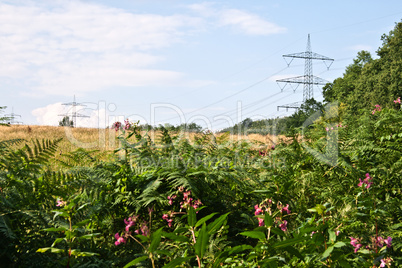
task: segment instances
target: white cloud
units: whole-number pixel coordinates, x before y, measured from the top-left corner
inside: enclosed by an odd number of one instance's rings
[[[151,14],[135,14],[119,9],[76,1],[56,1],[52,7],[44,7],[39,4],[20,5],[0,4],[0,49],[2,53],[2,63],[0,67],[0,77],[7,77],[13,79],[16,83],[23,79],[30,84],[30,90],[26,95],[54,94],[59,95],[71,95],[72,91],[77,94],[84,92],[94,91],[114,86],[141,86],[174,84],[184,77],[183,73],[152,68],[154,64],[164,60],[164,58],[153,54],[156,49],[164,48],[181,41],[185,35],[199,24],[198,19],[187,16],[178,15],[166,16]]]
[[[36,117],[37,122],[41,125],[43,125],[58,126],[59,122],[62,118],[62,117],[58,115],[66,113],[65,112],[65,108],[62,104],[62,103],[58,102],[53,104],[48,105],[45,107],[38,108],[32,111],[32,115]]]
[[[250,35],[267,35],[281,33],[285,32],[286,28],[277,25],[266,20],[255,14],[249,13],[241,10],[233,9],[229,9],[221,11],[220,22],[221,25],[225,25],[232,26],[237,28],[244,33]]]
[[[206,2],[201,3],[189,5],[188,8],[196,13],[201,16],[210,19],[215,19],[214,26],[218,26],[223,27],[230,26],[233,30],[244,34],[251,35],[268,35],[286,32],[286,28],[277,25],[273,23],[268,21],[260,16],[256,14],[241,10],[237,9],[218,8],[214,3]]]
[[[372,50],[372,47],[368,45],[364,45],[361,44],[357,45],[351,46],[347,48],[348,50],[357,51],[361,51],[363,50],[368,51]]]

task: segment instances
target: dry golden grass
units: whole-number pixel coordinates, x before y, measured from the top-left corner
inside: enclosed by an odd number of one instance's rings
[[[15,139],[23,139],[27,141],[34,139],[47,139],[54,140],[59,138],[63,138],[57,149],[62,153],[73,151],[79,148],[84,148],[92,150],[98,150],[101,152],[110,152],[117,148],[119,144],[116,138],[120,134],[113,129],[78,128],[44,126],[12,125],[14,126],[0,126],[0,141]],[[278,142],[278,137],[273,135],[268,135],[250,134],[246,136],[244,135],[232,135],[225,137],[221,137],[226,134],[216,134],[217,139],[221,138],[227,141],[242,141],[251,142],[256,149],[270,148],[274,144]],[[182,133],[180,137],[193,141],[196,134],[192,133]],[[153,133],[149,133],[152,140],[156,140],[159,136],[159,132]]]

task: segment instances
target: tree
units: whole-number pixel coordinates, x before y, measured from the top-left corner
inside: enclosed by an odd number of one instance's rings
[[[335,79],[333,83],[327,84],[323,89],[323,94],[325,102],[337,101],[346,104],[349,114],[360,114],[361,109],[370,108],[377,104],[383,107],[391,106],[394,100],[402,96],[402,22],[395,25],[395,27],[388,35],[384,34],[381,38],[383,42],[382,46],[376,52],[379,58],[373,60],[369,52],[365,51],[359,52],[356,59],[354,59],[353,63],[347,67],[343,77]]]
[[[9,117],[0,117],[0,125],[9,125],[8,122],[8,121],[12,119]],[[1,111],[7,107],[8,106],[0,106],[0,114],[4,112],[3,111]]]
[[[59,122],[59,126],[63,126],[74,127],[74,123],[72,119],[71,121],[69,118],[69,116],[64,116],[62,120],[60,121]]]

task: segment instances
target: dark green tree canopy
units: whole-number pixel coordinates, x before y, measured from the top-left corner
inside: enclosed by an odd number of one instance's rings
[[[390,106],[397,97],[402,96],[402,22],[395,25],[395,27],[388,35],[384,34],[382,37],[383,44],[377,51],[378,59],[373,59],[368,51],[360,51],[352,64],[347,67],[343,77],[338,78],[324,86],[323,91],[324,101],[329,102],[338,101],[347,105],[349,112],[358,115],[360,109],[373,107],[374,105],[378,104],[384,107]]]

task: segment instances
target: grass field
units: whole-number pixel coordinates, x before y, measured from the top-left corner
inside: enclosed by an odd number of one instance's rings
[[[0,141],[15,139],[23,139],[28,141],[32,139],[48,139],[52,140],[60,138],[64,138],[63,139],[59,146],[60,153],[70,152],[80,148],[95,150],[99,150],[100,152],[111,151],[118,148],[118,143],[117,136],[122,132],[117,132],[113,129],[78,128],[43,126],[11,125],[13,126],[0,126]],[[252,142],[254,145],[263,150],[272,146],[277,141],[278,137],[271,135],[261,135],[257,134],[241,135],[234,135],[216,134],[216,137],[231,141],[239,141],[239,140]],[[192,133],[172,133],[172,136],[178,136],[193,141],[196,134]],[[157,140],[159,136],[159,132],[149,132],[148,134],[152,140]]]

